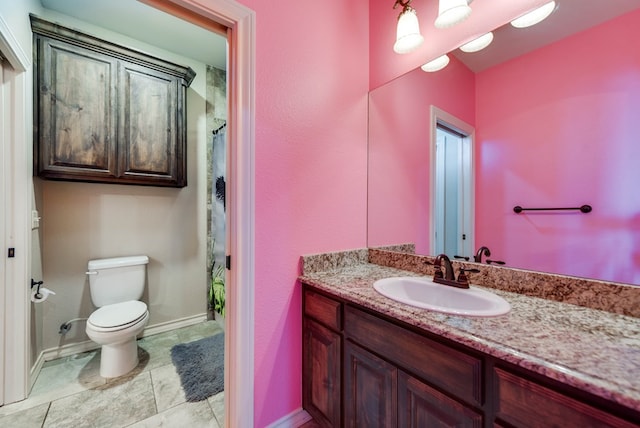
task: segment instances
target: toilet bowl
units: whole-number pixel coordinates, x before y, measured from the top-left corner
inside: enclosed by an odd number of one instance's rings
[[[149,316],[146,304],[140,301],[129,301],[104,306],[93,312],[87,321],[86,332],[90,339],[101,346],[101,355],[100,376],[107,378],[117,377],[129,372],[135,368],[139,362],[136,338],[144,329],[148,322]]]
[[[146,304],[139,300],[142,296],[144,288],[146,273],[145,267],[148,262],[148,256],[133,256],[93,260],[89,261],[88,266],[89,283],[92,301],[97,308],[88,318],[85,331],[90,339],[101,346],[100,376],[107,378],[119,377],[133,370],[138,365],[137,335],[143,331],[149,320],[149,313]]]

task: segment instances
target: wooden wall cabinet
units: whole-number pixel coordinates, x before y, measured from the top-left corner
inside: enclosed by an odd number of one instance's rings
[[[32,16],[31,23],[34,34],[34,173],[43,178],[50,179],[179,187],[186,187],[186,91],[196,73],[190,68],[177,65]]]
[[[546,427],[640,427],[640,413],[479,352],[470,349],[345,302],[305,285],[303,295],[303,406],[319,425],[325,427],[457,427],[479,428],[500,427],[511,428]]]

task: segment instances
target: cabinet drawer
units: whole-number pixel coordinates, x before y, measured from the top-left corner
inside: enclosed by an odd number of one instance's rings
[[[498,402],[497,417],[510,425],[517,427],[538,427],[543,428],[555,426],[560,427],[612,427],[621,428],[638,426],[582,402],[512,373],[496,368],[494,372],[496,379],[495,383],[498,389]]]
[[[336,301],[310,290],[305,289],[304,294],[304,311],[305,315],[313,318],[330,328],[336,331],[341,331],[342,327],[342,305],[340,302]]]
[[[428,382],[470,404],[481,406],[483,401],[482,390],[482,360],[449,347],[404,328],[380,319],[357,309],[347,306],[345,310],[345,334],[360,344]]]

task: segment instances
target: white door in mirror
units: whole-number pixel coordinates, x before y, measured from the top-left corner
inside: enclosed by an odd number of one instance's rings
[[[374,283],[374,289],[381,294],[393,300],[413,306],[435,311],[456,315],[486,317],[497,316],[508,313],[511,309],[511,305],[503,298],[493,293],[472,286],[468,289],[462,289],[434,283],[431,278],[415,277],[393,277],[379,280]]]

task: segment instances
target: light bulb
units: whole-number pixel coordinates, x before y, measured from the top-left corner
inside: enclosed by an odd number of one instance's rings
[[[439,0],[439,11],[438,16],[435,21],[435,27],[441,29],[450,27],[463,21],[468,18],[472,11],[468,4],[467,0]]]
[[[447,66],[449,62],[449,57],[445,54],[421,66],[421,69],[426,72],[435,72],[440,70]]]
[[[531,11],[512,21],[511,20],[511,25],[517,28],[523,28],[527,27],[532,26],[540,22],[549,16],[555,9],[556,5],[555,1],[551,1]]]
[[[407,8],[399,15],[397,26],[397,34],[396,41],[393,48],[396,53],[402,54],[411,52],[418,48],[423,43],[424,38],[420,33],[418,18],[415,10],[411,8]]]
[[[492,42],[494,37],[492,32],[489,32],[461,46],[460,45],[460,50],[467,53],[476,52],[481,50],[487,47]]]

